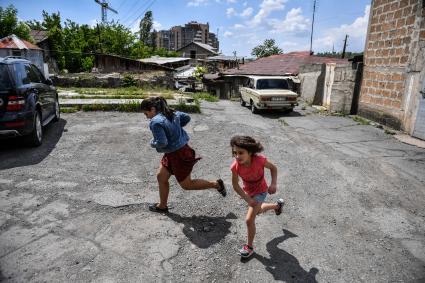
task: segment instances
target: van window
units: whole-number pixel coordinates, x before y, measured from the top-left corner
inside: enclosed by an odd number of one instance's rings
[[[10,79],[7,68],[7,65],[3,64],[0,64],[0,90],[10,89],[12,87]]]
[[[287,80],[283,79],[259,79],[257,82],[257,89],[289,89]]]

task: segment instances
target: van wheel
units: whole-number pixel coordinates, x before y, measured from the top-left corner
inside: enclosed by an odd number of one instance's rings
[[[253,114],[257,114],[258,112],[257,106],[256,108],[253,102],[251,105],[251,111]]]
[[[244,107],[246,106],[246,104],[244,100],[243,101],[242,97],[240,97],[240,105]]]
[[[33,128],[31,133],[27,136],[26,135],[25,141],[29,146],[36,147],[41,145],[42,144],[43,132],[41,121],[41,117],[40,112],[36,111],[34,116],[33,123]]]

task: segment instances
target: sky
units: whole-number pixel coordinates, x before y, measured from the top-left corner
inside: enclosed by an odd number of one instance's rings
[[[226,55],[233,55],[251,57],[251,52],[254,47],[263,43],[265,39],[274,39],[277,45],[282,49],[284,53],[292,51],[308,51],[310,47],[311,30],[314,0],[108,0],[109,6],[117,10],[118,14],[108,11],[108,20],[116,20],[136,32],[140,20],[148,9],[153,12],[154,26],[156,30],[168,29],[178,25],[182,26],[190,21],[196,21],[202,23],[209,23],[210,32],[218,34],[220,45],[220,52]],[[371,0],[316,0],[313,39],[313,49],[315,53],[335,50],[342,51],[344,38],[348,34],[347,51],[360,52],[364,49]],[[99,5],[93,0],[0,0],[0,6],[5,7],[12,4],[18,9],[18,20],[42,20],[43,9],[49,13],[60,12],[62,20],[69,19],[77,23],[93,25],[101,21],[101,10]]]

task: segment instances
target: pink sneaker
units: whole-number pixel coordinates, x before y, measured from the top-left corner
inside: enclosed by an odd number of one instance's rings
[[[254,248],[247,245],[244,245],[239,251],[241,257],[243,258],[247,258],[251,256],[254,252]]]

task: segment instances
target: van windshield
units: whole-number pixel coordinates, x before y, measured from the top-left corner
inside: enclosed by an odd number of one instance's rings
[[[289,89],[287,80],[283,79],[258,79],[257,82],[256,88],[259,89]]]
[[[8,72],[7,67],[8,69],[7,65],[4,64],[0,64],[0,90],[4,90],[9,89],[12,87]]]

